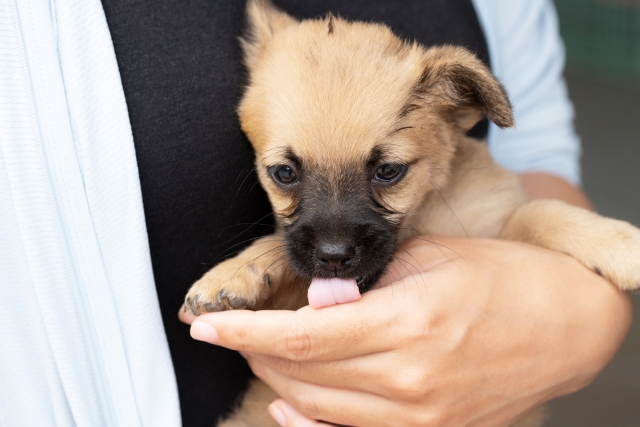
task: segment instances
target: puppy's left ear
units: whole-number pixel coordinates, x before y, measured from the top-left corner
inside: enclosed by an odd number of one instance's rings
[[[248,0],[246,10],[246,26],[245,33],[240,39],[244,54],[244,59],[249,68],[253,66],[268,42],[276,33],[297,22],[295,19],[279,9],[269,0]]]
[[[439,109],[457,124],[460,129],[465,132],[472,128],[484,115],[501,128],[506,128],[515,126],[512,108],[505,89],[479,59],[465,48],[452,46],[430,48],[425,52],[424,63],[424,71],[413,90],[413,97],[425,101]]]

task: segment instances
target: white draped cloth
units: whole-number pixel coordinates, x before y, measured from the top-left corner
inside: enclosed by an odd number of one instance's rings
[[[0,0],[0,427],[180,426],[180,412],[176,383],[158,305],[151,265],[134,146],[115,55],[100,0]],[[473,1],[486,34],[494,70],[506,86],[514,103],[518,130],[503,133],[493,127],[488,144],[497,160],[516,171],[537,170],[557,174],[576,184],[579,180],[579,142],[572,128],[573,113],[562,78],[563,50],[558,34],[555,14],[550,0],[477,0]]]
[[[160,315],[150,260],[134,147],[121,82],[105,17],[99,0],[0,0],[0,427],[88,426],[180,426],[180,413],[174,374]]]

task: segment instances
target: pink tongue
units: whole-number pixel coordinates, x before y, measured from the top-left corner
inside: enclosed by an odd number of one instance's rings
[[[343,279],[333,278],[329,279],[315,278],[312,281],[308,291],[308,300],[311,307],[318,308],[355,301],[359,300],[361,296],[357,285],[355,279]]]

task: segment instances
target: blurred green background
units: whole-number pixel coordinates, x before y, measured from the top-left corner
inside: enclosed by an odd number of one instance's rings
[[[640,227],[640,0],[556,0],[562,34],[567,48],[567,67],[566,76],[570,94],[576,110],[576,128],[583,141],[583,185],[598,211],[605,215],[625,220]],[[592,385],[577,393],[551,402],[551,415],[544,427],[640,427],[640,296],[634,296],[635,319],[629,335],[612,362]]]
[[[567,47],[568,72],[586,73],[629,80],[631,84],[640,82],[640,0],[556,0],[556,5],[561,22],[561,31]]]

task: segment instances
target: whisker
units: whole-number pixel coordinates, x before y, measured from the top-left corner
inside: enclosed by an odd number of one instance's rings
[[[414,267],[414,269],[416,268],[412,264],[405,260],[401,258],[396,255],[392,256],[399,261],[401,265],[405,268],[410,276],[414,277],[415,282],[417,287],[418,287],[420,295],[421,295],[420,285],[415,277],[415,275],[411,273],[409,269],[404,264],[405,262]]]
[[[280,254],[285,253],[286,256],[286,252],[287,248],[282,249],[282,247],[281,246],[281,250],[277,251],[274,252],[270,258],[265,261],[265,263],[270,262],[274,255],[275,256],[279,257],[276,259],[280,259],[283,255]],[[266,271],[272,264],[270,264],[265,271],[266,273]]]
[[[419,222],[426,232],[432,241],[435,243],[435,239],[434,237],[424,225],[423,226],[419,219],[418,218],[418,220]],[[438,248],[442,255],[446,257],[446,256],[442,248],[445,245],[441,245],[436,243],[436,247]],[[460,256],[459,253],[458,256]]]
[[[207,263],[206,264],[206,265],[210,265],[215,262],[222,258],[229,259],[242,253],[246,248],[242,248],[235,251],[230,252],[226,254],[219,255],[211,261]],[[264,241],[264,242],[257,243],[259,244],[273,242],[275,241]]]
[[[248,166],[249,166],[254,163],[253,162],[248,165],[244,167],[243,168],[237,176],[232,185],[236,185],[235,184],[243,173],[244,173]]]
[[[404,249],[400,248],[397,248],[407,254],[418,264],[420,264],[416,258],[408,251]],[[421,271],[416,267],[412,265],[416,271],[416,274],[422,274],[423,272]]]
[[[249,196],[251,192],[256,186],[260,181],[259,178],[253,185],[250,189],[246,196],[245,200],[248,200]],[[266,172],[262,175],[265,176],[269,173],[267,172]]]
[[[445,204],[449,209],[459,224],[462,228],[467,238],[469,238],[469,236],[464,226],[450,206],[438,188],[430,181],[430,183],[432,186],[440,196]]]
[[[275,228],[277,226],[270,224],[255,222],[251,223],[245,222],[247,223],[239,223],[227,226],[220,231],[217,237],[219,238],[222,233],[226,230],[230,228],[231,228],[244,225],[253,226],[261,226]],[[270,215],[274,215],[272,213],[269,214],[264,216],[260,219],[258,221],[265,218]],[[237,237],[237,235],[232,238],[232,239],[236,237]]]
[[[289,288],[290,292],[293,292],[293,287],[298,278],[301,277],[299,273],[297,272],[295,272],[295,275],[293,279],[290,284],[290,286]]]
[[[396,265],[391,264],[390,265],[395,271],[398,276],[398,279],[401,279],[401,275],[398,270],[395,266]],[[394,295],[393,290],[393,284],[394,282],[392,280],[391,284],[392,300]]]
[[[238,188],[231,203],[230,208],[233,208],[233,206],[238,195],[242,187],[248,178],[251,174],[257,167],[257,165],[256,165],[248,172]]]
[[[252,226],[257,225],[261,225],[276,228],[276,226],[267,224],[262,224],[258,222],[261,221],[274,214],[272,212],[263,216],[253,223],[242,223],[233,225],[226,227],[220,231],[217,237],[219,238],[222,233],[229,228],[240,225],[248,225],[250,226],[239,233],[230,238],[223,242],[219,243],[216,247],[226,244],[235,239],[249,230]]]
[[[435,243],[435,239],[424,225],[418,216],[414,214],[415,215],[411,216],[417,220],[419,224],[429,236],[433,242],[434,243]],[[443,256],[446,257],[445,253],[444,252],[440,246],[436,244],[437,247]],[[410,227],[413,231],[419,234],[423,234],[418,230],[417,231],[414,227]]]
[[[460,258],[464,260],[468,265],[468,263],[464,257],[456,251],[451,248],[447,246],[434,241],[423,238],[418,236],[419,237],[415,237],[416,239],[425,241],[433,244],[447,249],[454,253]],[[442,254],[446,256],[444,253]]]
[[[242,174],[247,168],[249,166],[253,164],[255,170],[255,162],[251,162],[248,166],[245,166],[242,170],[237,176],[233,183],[231,184],[233,185],[236,183]],[[274,147],[274,148],[267,150],[265,150],[265,153],[276,150],[281,150],[281,151],[285,150],[281,147]],[[247,173],[249,174],[252,172],[250,171]],[[272,153],[275,154],[277,153]]]
[[[288,247],[287,243],[283,245],[277,246],[266,251],[254,258],[246,262],[237,269],[236,272],[240,269],[246,265],[251,262],[253,262],[259,258],[277,250],[286,250]],[[235,272],[234,275],[235,277]]]
[[[288,262],[287,261],[287,265],[285,269],[280,277],[276,286],[276,288],[280,286],[281,281],[285,278],[288,271],[291,266],[292,265]]]
[[[255,171],[258,166],[259,165],[254,165],[254,167],[248,172],[240,185],[237,190],[230,207],[232,208],[239,193],[245,182],[251,174],[254,170]],[[279,147],[275,147],[275,148],[268,150],[265,151],[265,153],[270,151],[277,150],[284,150],[283,148]],[[263,158],[263,160],[264,160],[278,153],[276,152],[275,152]],[[237,182],[238,177],[234,182],[234,185],[236,181]]]
[[[286,258],[286,254],[280,256],[272,263],[265,270],[265,274],[268,274],[269,269],[273,266],[274,270],[288,263],[288,261]],[[274,266],[276,263],[280,262],[278,265]]]
[[[286,257],[286,254],[285,254],[277,257],[264,271],[264,275],[268,275],[269,269],[284,258],[287,258]],[[287,261],[286,259],[285,260],[281,262],[281,263],[274,267],[274,269],[279,267],[284,264],[288,262]],[[282,276],[279,277],[282,278]]]
[[[286,253],[283,255],[278,256],[275,260],[264,269],[264,274],[267,275],[269,274],[269,270],[274,264],[278,262],[284,258],[286,259],[283,261],[275,267],[273,268],[277,268],[284,264],[286,264],[288,260],[286,258],[287,257]],[[278,281],[278,286],[280,286],[280,280],[282,280],[284,273],[283,274]],[[276,255],[283,252],[287,252],[286,251],[276,252]],[[255,284],[258,285],[259,281],[263,278],[259,278],[257,283]]]
[[[264,236],[259,236],[257,237],[251,238],[235,244],[228,248],[217,256],[212,262],[221,257],[223,257],[227,256],[229,251],[233,248],[248,242],[258,240],[266,237]],[[284,241],[283,237],[282,239],[268,240],[258,243],[259,244],[267,243],[271,242]],[[244,248],[240,250],[240,253],[243,249],[244,251]]]

